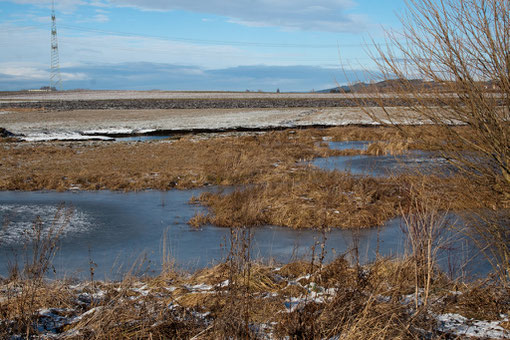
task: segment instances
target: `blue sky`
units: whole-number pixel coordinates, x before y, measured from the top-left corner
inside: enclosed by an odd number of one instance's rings
[[[403,0],[239,0],[235,1],[217,0],[55,0],[61,69],[64,88],[116,89],[209,90],[259,90],[305,91],[332,87],[336,84],[365,77],[361,70],[373,70],[374,66],[367,52],[371,40],[384,43],[384,29],[399,28],[397,16],[404,8]],[[0,90],[13,90],[48,85],[49,80],[51,1],[39,0],[12,0],[0,2]]]

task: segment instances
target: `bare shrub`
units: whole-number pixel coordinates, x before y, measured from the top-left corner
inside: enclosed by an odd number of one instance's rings
[[[374,58],[382,75],[392,87],[381,94],[381,105],[387,114],[383,117],[369,113],[374,119],[397,126],[405,133],[406,128],[398,124],[404,122],[432,123],[444,137],[422,141],[438,151],[462,174],[482,187],[488,188],[494,197],[501,197],[493,208],[508,216],[510,205],[510,22],[510,3],[505,0],[467,0],[463,1],[449,0],[408,0],[406,14],[401,17],[402,31],[388,33],[389,47],[378,47]],[[493,259],[501,280],[506,283],[509,277],[510,255],[507,236],[509,225],[506,218],[493,223],[474,223],[475,237],[483,236]],[[394,96],[411,107],[411,114],[390,110],[383,102],[383,97]],[[461,124],[465,129],[456,129]],[[370,89],[377,92],[377,86]]]

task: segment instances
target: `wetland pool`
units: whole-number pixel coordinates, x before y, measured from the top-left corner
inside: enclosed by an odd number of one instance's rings
[[[446,159],[442,157],[437,153],[417,150],[411,150],[401,155],[396,156],[390,155],[373,156],[369,155],[341,156],[336,156],[324,158],[317,158],[309,163],[313,165],[325,170],[332,170],[347,171],[354,175],[365,175],[378,177],[396,174],[410,173],[435,174],[446,176],[453,174],[455,170],[451,166]],[[345,142],[328,142],[330,149],[341,150],[351,149],[358,150],[366,150],[371,141],[347,141]]]
[[[198,229],[191,228],[186,222],[197,212],[204,212],[204,207],[188,204],[190,198],[203,192],[222,190],[217,187],[193,190],[151,191],[123,193],[107,191],[83,192],[0,192],[0,217],[4,223],[0,233],[0,275],[7,276],[9,263],[17,262],[23,265],[25,250],[26,231],[31,228],[36,217],[40,216],[44,228],[49,228],[52,220],[62,204],[73,209],[68,222],[62,231],[59,251],[53,261],[57,277],[70,277],[85,278],[89,277],[90,260],[94,263],[95,279],[118,279],[129,270],[137,259],[144,258],[144,267],[148,274],[159,272],[165,250],[172,256],[177,266],[190,271],[216,264],[224,259],[228,252],[229,229],[208,225]],[[402,220],[398,218],[387,222],[384,227],[355,230],[333,229],[325,234],[326,262],[351,250],[356,243],[360,262],[365,263],[375,259],[377,254],[384,256],[401,256],[405,250],[405,239],[401,227]],[[298,230],[273,226],[252,228],[253,235],[251,253],[254,258],[277,261],[283,263],[302,258],[309,258],[312,246],[322,240],[322,234],[314,230]],[[439,253],[439,265],[448,273],[466,263],[465,270],[472,275],[486,275],[491,268],[466,238],[456,235],[454,241]]]

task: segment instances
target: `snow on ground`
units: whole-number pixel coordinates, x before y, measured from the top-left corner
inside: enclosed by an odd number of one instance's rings
[[[470,319],[458,314],[447,313],[436,316],[439,324],[438,331],[452,334],[463,337],[472,337],[494,339],[506,339],[510,338],[510,332],[499,325],[501,321],[485,321]]]
[[[36,325],[43,338],[59,339],[78,335],[87,328],[74,329],[78,322],[102,313],[108,307],[99,305],[104,302],[108,294],[101,285],[97,286],[93,283],[83,282],[81,283],[67,286],[75,295],[75,305],[68,308],[51,308],[41,309],[37,312],[38,320]],[[508,318],[502,315],[501,320],[495,321],[476,320],[467,318],[459,314],[449,313],[445,314],[431,314],[437,321],[435,331],[447,336],[457,336],[461,338],[477,338],[506,339],[510,338],[510,333],[504,328],[500,326],[501,322],[507,322]],[[334,289],[326,289],[313,282],[303,285],[299,282],[310,277],[304,276],[297,279],[288,281],[288,283],[305,288],[307,292],[301,296],[286,298],[284,304],[286,311],[291,312],[302,308],[307,304],[313,302],[321,304],[331,300],[338,292]],[[153,291],[146,282],[133,282],[129,289],[133,294],[129,294],[129,299],[143,306],[145,299],[164,298],[158,289]],[[229,284],[228,280],[213,286],[203,283],[195,282],[181,286],[188,290],[189,294],[201,293],[206,294],[220,292],[214,288],[224,287]],[[256,323],[249,326],[260,337],[266,339],[274,339],[273,331],[276,323]],[[206,324],[210,322],[210,312],[206,311],[202,312],[191,310],[192,317],[203,320]],[[173,300],[165,307],[170,310],[179,308],[179,298]],[[402,296],[402,302],[412,304],[413,296]],[[171,292],[176,290],[177,286],[167,286],[166,291]],[[121,292],[123,287],[111,287],[116,291]],[[61,334],[63,326],[67,326],[70,329]],[[278,296],[278,293],[272,293],[271,296]]]
[[[19,138],[25,141],[33,142],[50,141],[69,141],[92,140],[114,140],[113,138],[105,136],[87,136],[80,133],[72,132],[43,132],[39,133],[29,133]]]
[[[128,128],[106,128],[102,129],[88,130],[81,131],[82,134],[87,135],[120,135],[141,134],[153,132],[156,130],[154,129],[145,129],[139,130]]]
[[[3,101],[22,100],[38,101],[47,100],[97,100],[120,99],[253,99],[291,98],[300,99],[304,99],[315,98],[319,99],[340,98],[362,98],[369,97],[369,94],[351,94],[309,93],[270,93],[248,92],[184,92],[162,91],[138,91],[108,90],[106,91],[71,91],[49,92],[8,92],[0,93],[0,97]]]
[[[54,112],[36,113],[22,112],[0,115],[0,126],[16,134],[25,135],[25,140],[30,141],[55,140],[77,140],[90,139],[89,135],[104,139],[108,136],[134,134],[141,134],[159,131],[171,132],[176,131],[256,129],[268,129],[278,127],[284,127],[291,128],[317,125],[324,126],[339,126],[355,124],[362,125],[377,125],[378,123],[367,116],[362,108],[353,108],[340,107],[336,108],[293,108],[271,109],[218,109],[146,110],[80,110],[65,112]],[[425,122],[418,119],[406,119],[405,124],[420,124]],[[394,108],[395,112],[401,114],[404,108]]]

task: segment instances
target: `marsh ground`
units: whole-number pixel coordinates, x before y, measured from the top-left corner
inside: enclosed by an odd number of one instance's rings
[[[31,94],[31,101],[39,104],[16,105],[15,101],[28,102],[23,96],[2,97],[0,126],[22,134],[105,133],[122,130],[126,133],[153,129],[182,130],[167,140],[144,142],[23,142],[7,137],[0,144],[0,190],[109,190],[130,191],[152,189],[166,190],[194,188],[212,185],[239,187],[232,192],[205,194],[190,200],[209,207],[209,213],[196,215],[189,222],[192,227],[207,223],[231,228],[230,255],[223,265],[194,274],[184,274],[168,266],[154,278],[128,277],[122,282],[95,282],[91,263],[91,282],[44,281],[44,276],[49,267],[40,268],[41,261],[47,265],[44,252],[32,266],[12,270],[0,287],[0,335],[38,338],[43,334],[59,338],[209,338],[213,337],[274,338],[408,338],[507,337],[508,292],[491,278],[475,283],[458,282],[413,256],[396,261],[380,260],[364,267],[348,264],[341,256],[330,264],[323,264],[319,242],[309,261],[284,264],[258,264],[249,255],[249,227],[267,224],[296,228],[354,228],[376,226],[398,215],[413,213],[416,191],[441,211],[492,210],[508,209],[508,202],[487,188],[458,174],[443,176],[418,172],[377,178],[340,171],[329,171],[311,166],[308,161],[319,157],[359,155],[403,154],[408,150],[430,150],[426,138],[441,139],[441,133],[433,126],[406,127],[404,132],[396,128],[356,126],[299,129],[300,125],[322,125],[369,124],[360,108],[330,107],[271,108],[158,109],[143,111],[132,109],[97,110],[93,109],[51,110],[38,106],[43,100],[60,100]],[[182,131],[197,129],[231,129],[243,127],[249,128],[291,127],[285,130],[195,134]],[[326,141],[369,141],[365,149],[330,149]],[[62,100],[72,101],[84,94],[64,93]],[[90,99],[98,103],[97,92]],[[106,97],[118,94],[102,93]]]

